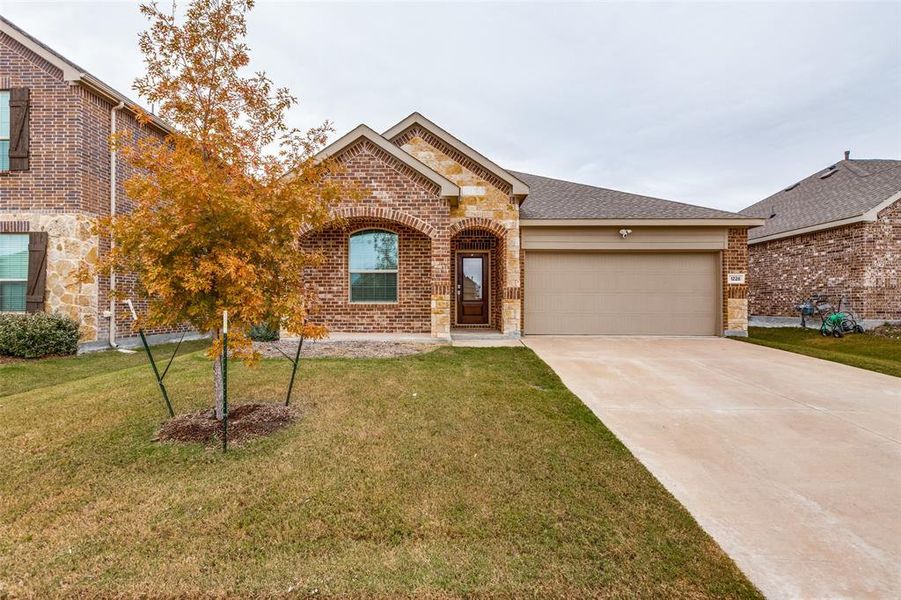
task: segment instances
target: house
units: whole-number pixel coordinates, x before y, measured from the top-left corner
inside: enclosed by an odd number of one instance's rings
[[[749,231],[750,312],[753,320],[762,324],[798,324],[796,305],[811,294],[824,294],[836,303],[842,296],[869,326],[901,320],[901,169],[901,160],[852,159],[847,151],[843,159],[742,210],[741,214],[766,219],[764,224]]]
[[[324,251],[326,262],[308,273],[323,301],[319,318],[335,332],[420,333],[446,339],[457,328],[497,331],[509,337],[533,334],[745,335],[747,324],[747,229],[763,223],[763,219],[507,170],[416,112],[380,134],[363,124],[339,138],[319,153],[344,165],[339,177],[351,179],[369,191],[365,200],[335,206],[335,221],[322,229],[301,232],[303,245]],[[0,311],[60,311],[81,321],[83,344],[97,347],[116,343],[132,335],[129,315],[109,297],[111,288],[129,294],[136,286],[133,276],[121,273],[82,282],[77,269],[109,252],[109,242],[92,231],[97,218],[130,209],[122,187],[130,168],[106,142],[113,131],[125,131],[131,136],[165,135],[166,124],[156,120],[149,129],[136,127],[136,104],[0,17],[0,114],[9,113],[11,128],[0,131],[0,152],[5,156],[0,175]],[[158,339],[174,332],[154,330]]]
[[[335,332],[427,333],[446,338],[455,329],[488,329],[513,337],[529,334],[747,335],[747,230],[763,220],[733,213],[506,170],[418,112],[380,133],[362,124],[323,149],[319,157],[334,159],[342,165],[341,176],[368,190],[368,198],[336,207],[337,224],[303,234],[305,247],[325,253],[326,263],[310,273],[324,306],[319,318]]]
[[[132,335],[130,314],[110,298],[110,289],[132,292],[135,278],[126,274],[94,277],[90,282],[79,281],[78,270],[82,264],[94,264],[99,256],[108,251],[109,239],[101,239],[92,229],[97,218],[130,208],[121,183],[130,175],[130,166],[110,148],[109,139],[114,130],[130,136],[165,135],[167,125],[154,118],[150,127],[139,128],[135,120],[136,104],[72,62],[63,57],[0,16],[0,311],[43,311],[64,313],[80,322],[82,344],[104,346],[117,342],[119,334]],[[165,335],[173,330],[151,330],[149,335]]]

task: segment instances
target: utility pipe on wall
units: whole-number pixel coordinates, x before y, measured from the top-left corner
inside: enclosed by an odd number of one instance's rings
[[[111,108],[110,115],[110,136],[111,140],[110,151],[110,217],[112,222],[116,214],[117,186],[117,141],[115,137],[117,130],[117,112],[126,106],[121,102]],[[109,285],[109,334],[109,345],[114,348],[118,345],[116,341],[116,303],[113,294],[116,288],[116,272],[111,269]],[[110,252],[114,249],[114,240],[111,233],[110,240]]]

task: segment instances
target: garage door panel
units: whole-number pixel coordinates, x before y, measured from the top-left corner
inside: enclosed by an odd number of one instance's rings
[[[708,335],[715,334],[719,307],[719,278],[718,255],[714,253],[676,253],[528,252],[526,256],[525,279],[525,333],[530,334],[577,334]]]

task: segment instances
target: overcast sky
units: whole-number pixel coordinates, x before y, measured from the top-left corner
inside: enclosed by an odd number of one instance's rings
[[[292,125],[305,126],[332,119],[338,136],[362,122],[381,132],[416,109],[498,163],[511,169],[731,210],[748,205],[841,158],[846,148],[857,158],[901,158],[901,3],[582,3],[322,3],[260,1],[248,20],[253,63],[302,99],[291,115]],[[0,13],[110,85],[134,97],[130,84],[143,68],[135,38],[145,24],[133,2],[23,2],[0,0]]]

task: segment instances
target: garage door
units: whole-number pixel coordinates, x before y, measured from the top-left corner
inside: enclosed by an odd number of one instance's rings
[[[594,252],[526,252],[524,296],[524,331],[528,334],[710,335],[717,334],[719,305],[719,262],[717,253],[616,253]]]

